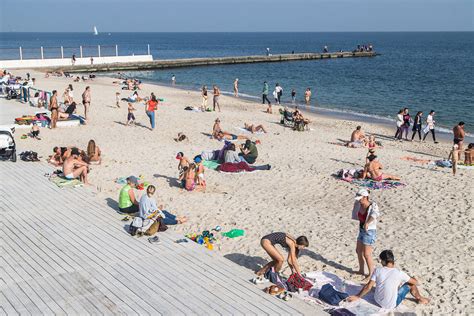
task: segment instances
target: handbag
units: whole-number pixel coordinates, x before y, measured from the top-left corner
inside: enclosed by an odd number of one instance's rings
[[[347,293],[340,292],[334,289],[334,287],[330,284],[324,284],[319,292],[319,298],[325,302],[329,304],[334,306],[338,306],[341,301],[345,299],[349,296]]]
[[[295,292],[299,289],[301,288],[305,291],[307,291],[313,287],[313,284],[304,278],[301,274],[297,273],[293,273],[289,278],[287,281],[288,287],[291,292]]]

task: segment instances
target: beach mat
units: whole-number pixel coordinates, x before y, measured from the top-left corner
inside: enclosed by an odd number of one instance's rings
[[[399,187],[403,187],[407,185],[406,184],[398,181],[390,180],[375,181],[368,179],[340,179],[342,180],[358,186],[367,188],[372,190],[387,189],[391,189]]]
[[[354,302],[341,302],[339,306],[330,305],[320,300],[318,296],[323,285],[328,284],[341,291],[345,286],[345,291],[342,291],[350,295],[357,295],[364,286],[351,281],[341,279],[336,275],[328,272],[318,271],[305,273],[305,278],[306,278],[313,282],[314,286],[307,292],[300,293],[293,293],[299,298],[311,303],[317,304],[328,310],[333,309],[345,308],[353,313],[357,315],[386,315],[389,311],[378,306],[375,301],[373,295],[373,290],[361,299]],[[413,314],[415,313],[402,303],[393,312],[397,313],[403,313]]]
[[[83,183],[78,179],[74,179],[70,180],[59,176],[55,176],[50,178],[50,181],[57,185],[60,188],[73,187],[79,187],[83,186]]]
[[[203,160],[203,164],[206,168],[214,170],[218,170],[217,169],[220,165],[217,160]]]

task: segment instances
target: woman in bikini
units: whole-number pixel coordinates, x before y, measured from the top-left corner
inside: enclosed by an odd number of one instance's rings
[[[275,246],[277,244],[288,250],[288,263],[292,273],[301,273],[297,260],[297,258],[299,251],[309,246],[308,240],[305,236],[301,236],[295,239],[295,238],[283,232],[274,232],[261,238],[261,246],[268,254],[272,260],[255,273],[260,276],[264,274],[273,267],[275,272],[279,272],[283,266],[284,260],[283,255],[279,252]]]
[[[223,131],[220,126],[220,120],[221,119],[217,118],[214,123],[213,128],[212,137],[215,139],[220,140],[225,139],[229,140],[244,139],[250,139],[246,136],[242,135],[238,135]]]
[[[58,119],[58,110],[59,108],[57,98],[57,91],[53,89],[52,94],[50,101],[49,108],[48,108],[51,112],[51,121],[50,128],[56,128],[56,124]]]
[[[267,132],[263,126],[264,125],[256,125],[252,124],[244,123],[244,128],[252,133],[253,133],[261,131],[264,133],[268,133]]]

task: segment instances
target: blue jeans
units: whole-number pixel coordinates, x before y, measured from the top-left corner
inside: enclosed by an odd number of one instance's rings
[[[396,306],[397,306],[404,300],[406,296],[410,291],[410,286],[406,282],[404,285],[399,288],[397,298]]]
[[[155,127],[155,112],[153,111],[146,111],[146,113],[150,120],[151,128],[154,129]]]
[[[176,219],[176,215],[174,215],[165,210],[162,211],[165,216],[167,216],[163,219],[163,223],[166,225],[174,225],[178,224],[178,221]]]
[[[22,87],[22,93],[23,101],[26,102],[28,101],[28,89],[24,87]]]

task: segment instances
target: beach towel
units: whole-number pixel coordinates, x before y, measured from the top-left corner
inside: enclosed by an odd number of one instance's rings
[[[249,134],[254,134],[258,135],[260,134],[264,134],[264,132],[260,130],[255,132],[256,133],[252,133],[248,130],[244,128],[240,127],[236,127],[234,128],[244,133]]]
[[[428,167],[435,168],[433,167],[452,168],[452,161],[450,160],[438,160],[434,161],[431,161],[428,165]],[[474,170],[474,165],[466,165],[462,163],[458,163],[457,165],[457,169],[467,169]]]
[[[319,299],[319,292],[324,285],[328,284],[332,286],[337,290],[351,295],[355,295],[359,293],[363,286],[351,281],[346,281],[331,273],[319,271],[314,271],[305,274],[305,278],[306,278],[313,282],[314,286],[307,292],[299,293],[293,293],[298,297],[308,302],[322,306],[326,309],[330,310],[344,308],[357,315],[384,315],[389,312],[389,311],[378,306],[373,297],[373,291],[372,291],[361,299],[354,302],[342,302],[337,306],[330,305]],[[393,312],[406,313],[414,312],[407,307],[401,304]]]
[[[342,169],[335,173],[334,172],[334,176],[340,179],[349,183],[353,184],[370,189],[374,190],[381,189],[390,189],[407,185],[399,181],[389,180],[376,181],[369,179],[358,179],[363,169]]]
[[[78,179],[74,179],[70,180],[59,176],[52,176],[51,178],[50,176],[50,181],[57,185],[57,186],[61,188],[70,187],[79,187],[83,186],[83,183]]]
[[[206,168],[214,170],[217,170],[220,165],[217,160],[203,160],[203,164]]]
[[[225,163],[221,164],[217,170],[221,172],[237,173],[246,171],[247,172],[251,172],[255,170],[255,169],[244,162],[241,162],[237,163]]]

